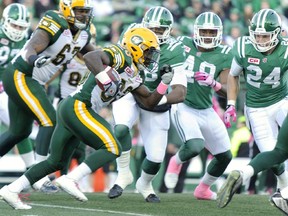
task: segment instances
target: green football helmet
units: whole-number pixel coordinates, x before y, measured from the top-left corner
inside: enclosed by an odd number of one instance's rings
[[[150,29],[151,30],[156,34],[159,40],[160,45],[161,44],[165,43],[170,36],[170,35],[174,21],[173,16],[169,10],[164,7],[158,6],[149,9],[145,14],[142,21],[143,26]]]
[[[216,14],[212,12],[204,12],[199,15],[196,19],[194,25],[194,41],[196,45],[202,47],[206,49],[210,49],[216,47],[220,45],[222,41],[222,37],[223,27],[222,22],[219,16]],[[201,30],[213,30],[215,31],[215,35],[203,36],[201,32]]]
[[[9,5],[4,9],[1,22],[2,26],[2,29],[6,36],[13,41],[17,42],[22,40],[27,34],[30,24],[30,17],[29,13],[27,9],[24,5],[18,3],[14,3]]]
[[[250,23],[249,30],[250,39],[253,45],[257,51],[261,52],[265,52],[276,46],[278,44],[281,31],[281,19],[280,17],[274,10],[270,9],[262,9],[254,15]],[[262,40],[256,38],[262,37],[268,36],[270,39],[267,41],[263,42]]]

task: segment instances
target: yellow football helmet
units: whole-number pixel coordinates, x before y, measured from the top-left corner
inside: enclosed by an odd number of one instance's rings
[[[79,29],[83,29],[87,28],[90,23],[91,19],[93,15],[93,7],[91,1],[92,0],[60,0],[59,5],[60,10],[61,12],[70,24],[74,25],[75,27]]]
[[[139,28],[134,28],[130,29],[124,34],[122,42],[122,46],[130,53],[133,60],[138,66],[139,68],[139,64],[143,66],[147,69],[152,64],[158,64],[158,63],[160,56],[160,51],[159,42],[157,37],[155,33],[150,30],[146,28],[141,27]]]

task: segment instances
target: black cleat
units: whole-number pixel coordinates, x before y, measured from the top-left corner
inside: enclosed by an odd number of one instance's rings
[[[110,199],[113,199],[118,197],[122,195],[123,191],[123,190],[119,185],[115,184],[109,191],[108,196]]]
[[[146,199],[145,198],[146,202],[153,203],[160,203],[160,198],[155,194],[149,194],[147,198]]]

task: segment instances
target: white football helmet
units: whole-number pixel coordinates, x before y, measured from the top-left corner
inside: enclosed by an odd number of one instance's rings
[[[194,25],[194,41],[196,45],[202,47],[206,49],[210,49],[216,47],[220,45],[222,41],[222,37],[223,27],[222,22],[219,16],[216,14],[212,12],[204,12],[199,15],[196,19]],[[215,36],[208,36],[210,37],[205,36],[201,36],[200,31],[201,30],[215,30],[217,31]]]
[[[24,5],[17,3],[13,3],[6,7],[3,12],[1,23],[2,25],[2,29],[6,36],[13,41],[17,42],[22,40],[27,34],[30,24],[30,18],[29,13],[27,9]]]

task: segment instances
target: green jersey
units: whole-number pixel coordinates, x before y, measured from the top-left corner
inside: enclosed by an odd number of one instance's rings
[[[288,40],[281,39],[279,43],[271,54],[267,55],[256,50],[251,42],[248,37],[240,37],[235,42],[233,47],[233,51],[234,57],[236,63],[234,67],[232,67],[230,73],[234,76],[239,76],[242,71],[246,82],[246,87],[247,91],[246,96],[246,105],[249,107],[259,108],[260,107],[266,107],[276,103],[281,100],[287,96],[287,85],[285,80],[283,76],[288,70]]]
[[[19,53],[21,49],[24,45],[27,39],[28,38],[25,38],[22,40],[18,42],[15,42],[9,39],[2,30],[2,26],[0,26],[0,80],[2,80],[1,78],[3,73],[5,72],[5,69],[10,61]]]
[[[170,37],[167,41],[166,43],[160,44],[160,53],[161,51],[158,67],[154,67],[149,73],[145,73],[145,80],[144,84],[152,91],[154,91],[157,87],[160,82],[161,82],[161,78],[160,69],[166,64],[171,65],[172,69],[176,69],[178,67],[182,67],[184,63],[186,58],[185,57],[184,48],[181,42],[172,37]]]
[[[230,68],[233,56],[230,47],[225,45],[226,46],[220,45],[214,49],[208,52],[200,52],[197,48],[192,38],[184,36],[178,38],[184,45],[186,56],[186,61],[184,65],[185,70],[187,77],[187,94],[184,103],[189,106],[196,109],[206,109],[212,107],[212,97],[214,92],[211,87],[202,85],[194,80],[194,73],[198,71],[204,72],[208,73],[216,79],[223,70]]]
[[[139,74],[139,72],[131,57],[127,55],[125,50],[119,45],[113,45],[104,49],[104,51],[109,55],[110,61],[114,63],[110,66],[114,68],[120,75],[121,79],[121,86],[119,90],[115,96],[107,97],[101,89],[97,86],[96,82],[95,77],[92,73],[82,81],[82,84],[77,93],[73,97],[85,103],[88,107],[92,106],[97,113],[101,108],[109,105],[114,101],[119,99],[125,95],[138,87],[142,84],[142,80]]]

